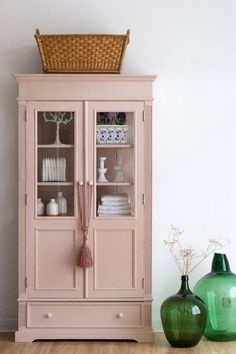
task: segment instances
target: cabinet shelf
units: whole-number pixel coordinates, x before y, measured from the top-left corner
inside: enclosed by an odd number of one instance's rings
[[[62,149],[67,148],[72,148],[75,146],[72,144],[38,144],[37,147],[40,148],[54,148],[59,149],[64,148]]]
[[[103,148],[101,149],[106,148],[132,148],[133,146],[133,144],[97,144],[96,147],[99,148]]]
[[[40,186],[72,186],[75,184],[72,182],[62,182],[58,181],[60,182],[38,182],[37,185]]]
[[[129,181],[125,182],[97,182],[96,185],[99,186],[128,186],[132,185],[132,182],[128,182]]]

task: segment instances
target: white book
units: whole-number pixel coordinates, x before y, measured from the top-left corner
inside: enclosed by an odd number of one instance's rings
[[[62,180],[66,181],[66,160],[64,157],[63,161],[64,159],[64,170],[63,168],[64,174],[64,179]]]
[[[44,183],[45,179],[45,159],[43,159],[42,162],[41,177],[41,179]]]
[[[57,181],[61,181],[61,165],[60,160],[62,159],[58,158],[57,159]]]
[[[46,159],[48,160],[48,181],[51,181],[51,159],[50,158]]]
[[[52,180],[55,181],[55,172],[54,163],[54,159],[51,159],[52,173]]]
[[[55,181],[58,181],[58,168],[57,164],[58,158],[57,159],[56,157],[54,166],[55,172]]]
[[[46,164],[46,181],[50,181],[49,174],[49,168],[48,157],[45,162]]]
[[[58,178],[59,176],[59,181],[63,181],[63,169],[62,162],[62,158],[57,159],[59,160],[59,175]]]

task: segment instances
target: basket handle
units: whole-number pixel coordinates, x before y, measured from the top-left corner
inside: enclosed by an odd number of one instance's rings
[[[126,34],[127,38],[127,44],[129,44],[130,40],[130,30],[128,29]]]

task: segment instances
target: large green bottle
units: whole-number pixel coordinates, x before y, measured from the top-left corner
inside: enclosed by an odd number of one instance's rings
[[[200,298],[194,294],[192,292],[189,288],[187,275],[183,275],[181,278],[181,286],[177,294],[168,297],[163,303],[161,307],[161,319],[165,335],[169,343],[173,346],[178,348],[195,346],[200,340],[204,332],[207,316],[207,310],[206,306]]]
[[[236,275],[231,272],[228,260],[226,254],[215,253],[212,263],[212,271],[198,281],[193,290],[205,303],[208,309],[208,317],[204,334],[205,337],[211,340],[220,341],[225,341],[236,340]]]

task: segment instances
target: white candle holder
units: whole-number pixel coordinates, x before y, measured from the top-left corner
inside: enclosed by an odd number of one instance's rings
[[[100,164],[99,162],[98,175],[99,173],[98,177],[97,182],[99,182],[103,183],[108,182],[108,181],[105,176],[106,171],[107,173],[107,168],[104,167],[105,160],[108,158],[104,157],[99,157],[99,160]]]

